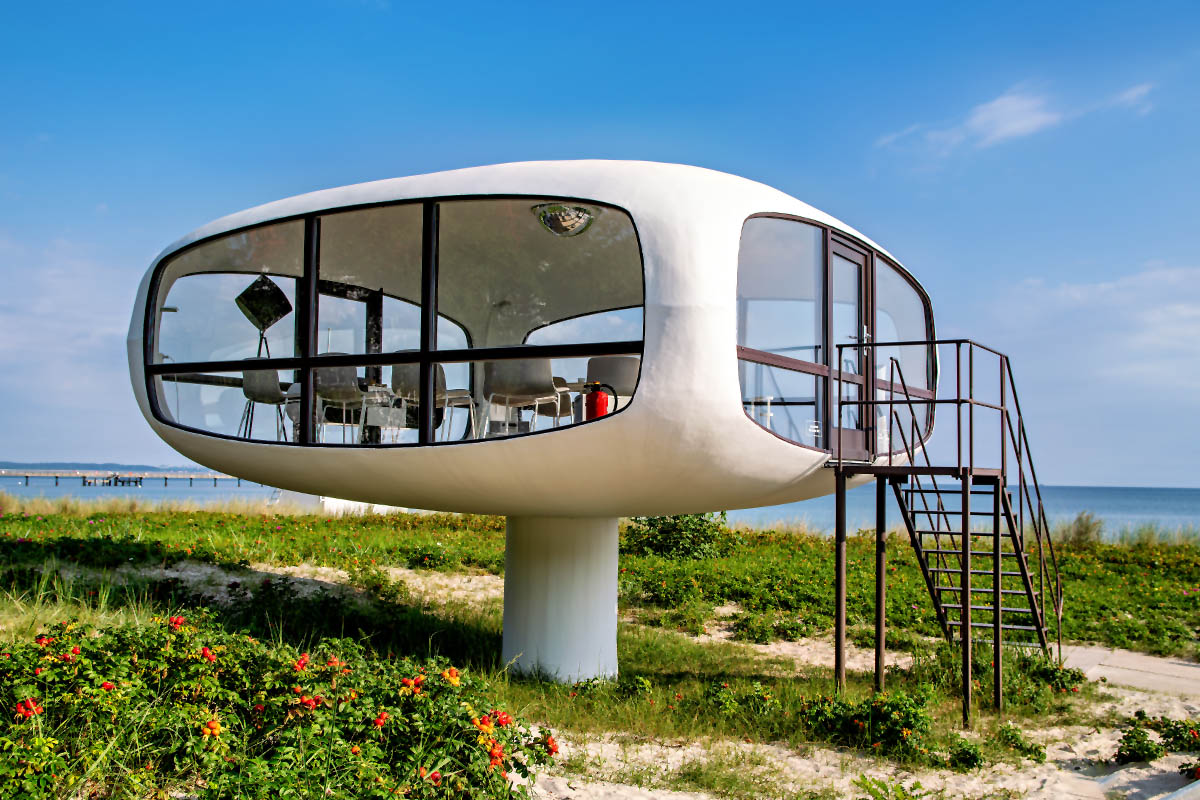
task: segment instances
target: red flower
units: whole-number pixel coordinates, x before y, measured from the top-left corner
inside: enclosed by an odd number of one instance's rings
[[[41,667],[37,667],[34,671],[35,676],[40,674],[43,670],[43,668]]]
[[[544,741],[548,753],[552,756],[557,755],[559,748],[553,736],[549,734],[547,734]]]
[[[261,712],[265,710],[265,706],[261,704],[257,704],[252,708],[256,712]]]
[[[201,648],[201,656],[207,660],[211,663],[214,663],[216,660],[216,656],[211,651],[209,647],[206,646]]]
[[[16,707],[16,715],[21,717],[27,719],[33,716],[42,714],[44,711],[43,707],[34,699],[28,699],[18,703]]]
[[[429,776],[430,781],[432,782],[434,786],[440,786],[442,776],[439,771],[435,770]]]
[[[115,688],[115,684],[109,681],[104,681],[99,687],[106,691],[111,691]]]

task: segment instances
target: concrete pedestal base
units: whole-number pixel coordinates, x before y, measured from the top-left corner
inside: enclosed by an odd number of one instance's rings
[[[517,672],[536,673],[561,682],[574,682],[596,677],[615,678],[618,672],[616,648],[618,527],[616,518],[532,517],[508,517],[506,531],[505,580],[503,627],[503,659]]]

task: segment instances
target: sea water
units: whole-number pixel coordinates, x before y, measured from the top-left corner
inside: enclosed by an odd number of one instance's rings
[[[1169,532],[1184,529],[1200,529],[1200,489],[1117,487],[1043,486],[1042,496],[1050,523],[1068,522],[1081,512],[1089,512],[1102,521],[1108,536],[1149,524]],[[182,480],[174,480],[166,488],[149,479],[143,487],[84,487],[66,478],[56,487],[51,479],[34,477],[28,487],[23,479],[3,478],[0,482],[0,491],[20,497],[72,497],[84,500],[130,497],[149,502],[173,501],[203,504],[233,501],[269,502],[278,490],[245,482],[240,487],[232,480],[221,480],[215,488],[210,481],[197,480],[191,488]],[[752,526],[802,524],[813,530],[831,530],[834,526],[834,497],[828,496],[801,502],[762,508],[729,511],[729,521]],[[850,531],[874,527],[875,500],[874,485],[851,489],[847,494],[847,524]],[[888,497],[889,528],[899,523],[899,513],[890,491]]]

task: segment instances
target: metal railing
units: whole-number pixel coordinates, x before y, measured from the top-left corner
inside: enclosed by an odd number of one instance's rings
[[[1004,512],[1015,532],[1018,545],[1037,560],[1037,592],[1040,597],[1041,622],[1044,626],[1048,592],[1054,617],[1060,660],[1063,599],[1061,576],[1009,358],[1001,352],[966,338],[913,341],[852,343],[836,345],[839,365],[848,349],[873,356],[881,349],[922,348],[933,361],[928,374],[934,378],[932,390],[910,389],[899,359],[893,353],[887,356],[887,381],[880,380],[875,357],[866,358],[869,365],[858,400],[845,399],[844,383],[860,386],[858,380],[847,381],[842,370],[833,373],[836,420],[841,421],[843,404],[861,407],[869,461],[873,464],[886,455],[886,467],[898,466],[895,459],[902,454],[907,466],[914,467],[913,479],[919,482],[922,471],[930,478],[938,508],[930,509],[923,493],[918,493],[931,520],[944,520],[951,534],[950,512],[943,507],[936,475],[953,475],[961,481],[982,472],[998,477]],[[954,406],[954,420],[953,464],[936,464],[929,453],[937,407]],[[997,362],[996,403],[976,396],[976,352]],[[977,429],[984,414],[998,418],[999,440],[989,457],[977,452]],[[947,362],[939,358],[939,348],[953,348],[953,381],[941,381],[936,369]],[[838,427],[835,460],[839,471],[845,467],[842,427]],[[879,454],[881,414],[887,421],[886,454]],[[953,384],[953,396],[940,396],[941,386]],[[963,520],[963,533],[970,531],[969,520]],[[907,420],[902,419],[898,407],[907,412]],[[895,448],[897,431],[902,448]]]

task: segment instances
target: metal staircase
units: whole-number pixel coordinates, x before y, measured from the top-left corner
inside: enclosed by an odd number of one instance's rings
[[[1032,647],[1051,657],[1051,641],[1057,641],[1060,660],[1063,595],[1058,567],[1008,357],[971,340],[936,340],[932,341],[844,345],[888,354],[886,360],[871,358],[877,378],[875,397],[838,403],[863,405],[867,442],[874,442],[870,460],[853,462],[836,457],[838,491],[843,496],[848,478],[873,475],[879,483],[877,533],[883,538],[883,483],[890,485],[945,639],[962,650],[964,724],[970,724],[972,657],[976,644],[991,644],[993,668],[993,704],[1001,709],[1004,647]],[[908,347],[924,347],[933,355],[952,347],[954,357],[937,359],[953,371],[952,380],[942,380],[943,392],[908,387],[897,353]],[[934,412],[945,405],[953,408],[954,436],[948,447],[931,447]],[[998,362],[998,379],[989,385],[996,397],[984,399],[977,390],[977,360],[984,358]],[[877,604],[884,604],[886,575],[877,556]],[[882,651],[877,653],[877,686],[882,688]],[[877,641],[882,648],[884,620],[877,614]],[[834,396],[843,397],[840,385]]]

